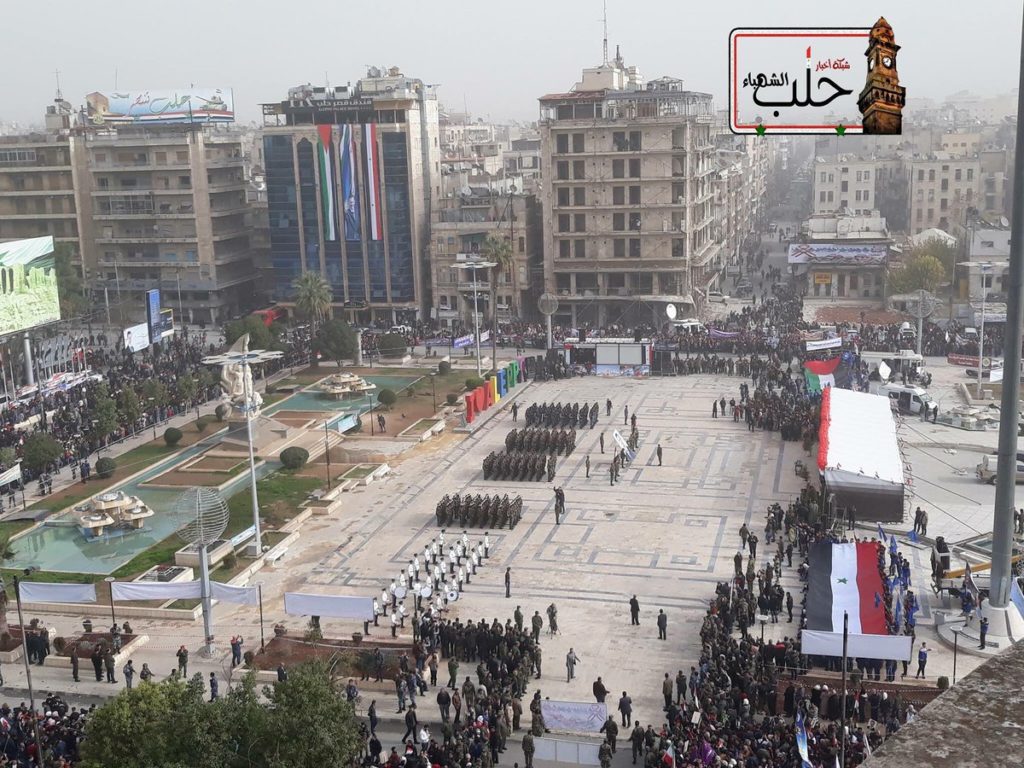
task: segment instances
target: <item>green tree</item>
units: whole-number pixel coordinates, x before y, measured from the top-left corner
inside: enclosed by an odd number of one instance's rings
[[[504,275],[509,278],[514,263],[513,248],[509,238],[492,232],[486,236],[481,249],[485,259],[497,265],[492,269],[491,286],[491,312],[492,328],[491,332],[492,348],[492,367],[496,369],[497,357],[496,351],[498,331],[497,310],[497,288],[499,275]],[[510,281],[505,284],[511,285]]]
[[[387,333],[380,336],[377,341],[377,348],[380,354],[385,357],[392,357],[404,355],[408,348],[406,338],[400,334],[394,333]]]
[[[386,408],[390,409],[397,401],[397,395],[393,390],[386,388],[379,391],[377,399],[379,403]]]
[[[951,280],[954,273],[956,263],[959,258],[959,251],[956,245],[937,237],[933,237],[910,250],[908,261],[924,256],[934,257],[941,265],[943,269],[943,282]]]
[[[134,426],[142,414],[142,409],[137,393],[130,387],[126,387],[118,392],[117,399],[117,407],[122,423],[130,426]]]
[[[196,395],[197,391],[197,387],[196,380],[190,375],[182,375],[176,380],[175,387],[175,394],[177,399],[183,404],[188,405]]]
[[[288,680],[263,689],[266,700],[261,699],[252,672],[242,677],[225,696],[210,704],[203,700],[203,677],[197,674],[187,683],[170,679],[151,684],[139,684],[107,702],[90,716],[82,746],[82,768],[192,768],[285,768],[289,766],[348,765],[359,752],[358,721],[324,662],[310,662],[290,668]]]
[[[899,269],[890,269],[888,273],[888,295],[906,294],[922,289],[933,292],[945,279],[946,273],[942,263],[932,254],[922,254],[911,258]]]
[[[158,407],[166,405],[169,399],[169,394],[167,386],[161,381],[153,379],[149,379],[143,384],[142,393],[147,410],[154,407]]]
[[[15,449],[12,447],[6,446],[1,448],[0,449],[0,467],[7,468],[13,465],[17,460],[17,455]]]
[[[96,388],[92,396],[92,413],[88,433],[92,442],[97,445],[101,444],[117,427],[119,422],[117,405],[109,392],[109,388],[105,382],[101,382]]]
[[[315,336],[315,331],[326,317],[330,309],[332,298],[331,287],[319,273],[306,271],[293,282],[294,298],[296,307],[299,311],[311,324],[311,336]]]
[[[250,349],[280,349],[280,344],[273,326],[268,328],[260,317],[250,315],[244,318],[227,323],[225,327],[225,339],[229,345],[233,344],[244,334],[249,333],[249,340],[248,345]]]
[[[330,319],[323,322],[315,342],[315,349],[325,357],[334,360],[340,368],[344,359],[356,357],[358,339],[356,334],[346,321],[338,319]]]
[[[205,367],[201,367],[196,375],[196,380],[198,391],[205,394],[214,383],[214,378],[209,368]]]
[[[58,288],[61,317],[66,319],[82,315],[89,310],[89,303],[84,288],[75,246],[65,242],[57,242],[54,246],[54,263]]]
[[[59,442],[46,432],[34,432],[26,439],[22,451],[22,457],[25,468],[36,473],[41,472],[50,464],[56,461],[63,453],[63,449]]]

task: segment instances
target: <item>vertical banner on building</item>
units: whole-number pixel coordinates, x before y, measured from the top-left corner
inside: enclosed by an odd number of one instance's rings
[[[319,137],[318,155],[320,194],[324,235],[326,241],[337,241],[336,221],[335,180],[330,150],[333,126],[329,125],[317,125]]]
[[[341,177],[344,217],[345,237],[346,241],[361,241],[360,210],[355,171],[355,152],[353,131],[351,125],[343,125],[341,129],[340,153],[341,161]]]
[[[366,156],[367,179],[367,192],[369,203],[369,218],[371,239],[377,241],[382,239],[382,232],[383,228],[380,189],[380,176],[379,157],[377,147],[377,133],[375,124],[365,124],[363,137]]]

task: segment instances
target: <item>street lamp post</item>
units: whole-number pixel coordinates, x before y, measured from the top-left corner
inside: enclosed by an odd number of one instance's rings
[[[497,265],[493,262],[488,262],[477,259],[462,262],[455,265],[457,269],[468,269],[472,270],[472,282],[474,317],[474,325],[477,371],[477,376],[482,377],[480,334],[478,306],[477,275],[477,269],[488,269]]]
[[[116,624],[116,619],[114,607],[114,602],[112,592],[112,586],[116,579],[112,576],[108,576],[104,578],[104,582],[107,584],[110,603],[112,626]]]
[[[436,398],[436,389],[435,384],[436,376],[436,372],[430,372],[430,378],[432,390],[432,396],[433,412],[436,413],[437,411]]]
[[[955,685],[956,683],[957,659],[958,653],[958,640],[961,630],[953,629],[954,639],[954,654],[953,661],[952,684]]]
[[[332,489],[331,474],[330,451],[329,438],[329,423],[327,419],[325,419],[324,426],[324,432],[325,452],[327,472],[327,483],[329,492]]]

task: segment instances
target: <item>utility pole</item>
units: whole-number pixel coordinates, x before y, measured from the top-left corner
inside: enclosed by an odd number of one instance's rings
[[[1020,619],[1009,606],[1015,496],[1016,456],[1018,441],[1018,424],[1022,330],[1024,315],[1021,293],[1024,289],[1024,91],[1020,91],[1018,101],[1012,207],[1012,222],[1008,278],[1004,360],[998,450],[997,481],[993,526],[992,561],[990,596],[982,605],[980,613],[990,620],[993,635],[1012,636],[1012,621]],[[1024,90],[1024,51],[1023,49],[1019,77],[1019,87]]]

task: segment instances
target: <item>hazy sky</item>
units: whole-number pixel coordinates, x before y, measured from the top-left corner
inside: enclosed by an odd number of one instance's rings
[[[55,91],[55,70],[59,70],[64,96],[77,108],[89,91],[112,89],[116,83],[121,90],[204,86],[232,88],[240,121],[258,120],[258,103],[284,99],[288,87],[305,82],[343,84],[365,75],[365,65],[399,66],[405,74],[438,85],[441,100],[455,110],[465,102],[473,113],[494,118],[536,119],[538,95],[567,90],[578,80],[582,67],[600,64],[602,0],[520,0],[516,2],[393,0],[363,3],[322,0],[174,0],[168,4],[144,0],[55,0],[42,4],[21,0],[6,0],[3,11],[4,70],[0,80],[0,121],[39,122]],[[1009,0],[890,0],[886,2],[828,3],[805,0],[731,0],[724,2],[683,0],[607,0],[610,49],[620,43],[626,64],[636,64],[647,79],[667,74],[683,78],[686,88],[713,93],[718,107],[725,107],[728,32],[736,26],[870,26],[884,13],[902,47],[899,70],[909,96],[943,97],[964,88],[987,96],[1017,87],[1021,28],[1020,3]]]

